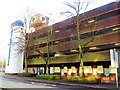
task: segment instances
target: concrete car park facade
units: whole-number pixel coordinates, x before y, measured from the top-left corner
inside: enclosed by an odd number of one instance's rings
[[[111,59],[113,54],[112,51],[117,54],[119,58],[118,60],[120,60],[120,23],[120,6],[119,8],[120,2],[113,2],[108,4],[92,10],[85,13],[88,17],[84,18],[83,14],[80,14],[80,19],[82,23],[83,21],[85,25],[81,25],[80,29],[81,43],[83,45],[85,45],[88,41],[89,43],[84,47],[83,63],[84,67],[84,73],[86,77],[90,76],[99,77],[103,80],[110,80],[114,81],[115,79],[116,66],[115,68],[111,63]],[[48,53],[47,48],[47,44],[49,44],[49,58],[50,56],[49,63],[49,73],[54,74],[68,75],[75,76],[79,75],[80,71],[80,63],[78,53],[78,45],[77,34],[75,25],[76,19],[76,17],[73,17],[66,20],[56,23],[52,25],[52,33],[48,38],[48,27],[43,28],[35,31],[36,32],[31,33],[31,45],[29,46],[28,61],[29,72],[32,72],[33,68],[37,74],[38,69],[41,69],[43,74],[45,71],[45,63],[44,58],[39,54],[41,53],[36,52],[37,49],[41,51],[44,55],[45,58],[47,53]],[[92,38],[93,40],[89,42]]]

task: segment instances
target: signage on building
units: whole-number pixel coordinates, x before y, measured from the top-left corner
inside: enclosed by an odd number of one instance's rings
[[[71,73],[76,73],[77,71],[75,67],[73,65],[71,68]]]
[[[30,73],[33,73],[33,68],[28,68],[28,72]]]
[[[93,68],[93,75],[95,75],[96,77],[97,73],[97,68]]]
[[[110,74],[109,68],[104,68],[104,74],[105,76],[109,76]]]
[[[97,66],[97,73],[103,73],[103,66]]]
[[[30,22],[30,26],[36,29],[37,30],[38,30],[44,27],[48,26],[49,20],[49,18],[41,14],[36,14],[35,16],[31,17]]]
[[[19,20],[15,21],[15,22],[11,24],[11,27],[18,26],[24,27],[24,23],[20,20]]]
[[[116,68],[114,67],[109,66],[109,70],[111,74],[115,74],[116,72]]]
[[[84,66],[84,73],[92,73],[92,69],[91,66]]]
[[[67,73],[68,71],[67,67],[64,67],[64,73]]]
[[[56,73],[60,73],[60,67],[54,67],[54,72]]]
[[[64,69],[61,69],[61,75],[64,75]]]
[[[52,67],[50,67],[50,74],[53,74],[54,72],[54,68]]]
[[[68,69],[68,75],[71,75],[71,69]]]

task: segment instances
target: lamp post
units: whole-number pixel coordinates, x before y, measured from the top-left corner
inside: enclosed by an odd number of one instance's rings
[[[120,56],[119,52],[120,54],[119,50],[114,48],[115,49],[111,49],[110,51],[111,61],[111,66],[115,68],[116,68],[116,87],[118,88],[119,87],[118,78],[118,73],[119,63],[118,63],[120,58],[119,54]]]

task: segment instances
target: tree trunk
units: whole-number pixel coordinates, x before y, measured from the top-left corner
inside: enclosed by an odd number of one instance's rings
[[[27,59],[27,55],[25,53],[25,60],[24,58],[25,62],[25,73],[28,73],[28,64]]]
[[[83,62],[82,58],[80,58],[80,77],[84,77],[84,69]]]
[[[80,32],[79,28],[80,29],[79,16],[79,12],[77,15],[77,27],[76,27],[78,38],[78,42],[79,54],[80,66],[80,77],[83,77],[84,76],[84,72],[83,59],[82,61],[83,55],[83,51],[81,43]]]
[[[49,74],[49,70],[48,65],[49,67],[48,63],[48,59],[46,62],[46,70],[45,74]]]

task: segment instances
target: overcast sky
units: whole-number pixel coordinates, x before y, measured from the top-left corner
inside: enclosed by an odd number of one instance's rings
[[[48,14],[52,13],[54,18],[56,22],[60,20],[62,20],[60,16],[59,18],[59,12],[63,11],[63,10],[65,7],[63,3],[66,0],[1,0],[0,3],[0,12],[1,10],[0,17],[1,22],[0,25],[0,57],[7,57],[8,51],[8,46],[10,34],[10,27],[11,23],[12,23],[16,20],[19,15],[19,13],[24,12],[27,7],[31,8],[33,10],[37,13],[40,13],[46,15],[50,15]],[[93,2],[89,7],[89,9],[92,9],[106,4],[112,2],[116,0],[93,0]],[[69,1],[71,0],[67,0]]]

